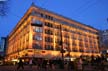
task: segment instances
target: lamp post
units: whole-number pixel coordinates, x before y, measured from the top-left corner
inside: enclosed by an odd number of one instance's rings
[[[63,41],[62,36],[63,38],[62,33],[62,28],[60,23],[60,31],[61,35],[60,33],[61,41],[60,42],[61,48],[60,52],[62,55],[62,61],[61,68],[64,69],[64,56],[65,50],[63,48]]]
[[[62,33],[62,28],[60,23],[60,30],[61,36],[60,34],[61,39],[60,43],[61,47],[61,50],[60,51],[62,55],[62,59],[64,62],[64,56],[65,50],[63,48],[63,43],[62,39],[63,41],[62,36],[63,38]]]

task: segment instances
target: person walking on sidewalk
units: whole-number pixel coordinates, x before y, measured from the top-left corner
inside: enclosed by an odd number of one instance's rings
[[[23,63],[22,59],[19,59],[18,66],[17,65],[17,69],[18,71],[21,67],[24,71],[24,69]]]
[[[77,70],[79,71],[83,71],[82,63],[83,64],[82,58],[79,58],[77,64]]]
[[[30,59],[29,64],[32,69],[32,67],[33,61],[32,63],[33,59]]]

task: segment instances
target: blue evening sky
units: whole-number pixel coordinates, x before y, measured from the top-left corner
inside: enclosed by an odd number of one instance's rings
[[[108,0],[12,0],[8,3],[9,8],[8,13],[7,11],[8,15],[4,17],[0,17],[0,37],[2,36],[6,36],[10,33],[17,23],[21,18],[30,6],[31,6],[32,2],[33,1],[34,1],[37,6],[44,8],[48,10],[59,14],[69,18],[75,20],[84,24],[89,25],[97,29],[99,29],[103,30],[108,29],[108,20],[107,22],[108,14]]]

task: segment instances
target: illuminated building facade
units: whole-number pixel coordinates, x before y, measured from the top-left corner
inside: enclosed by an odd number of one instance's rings
[[[62,48],[63,49],[65,50],[64,57],[70,53],[70,57],[71,56],[79,57],[81,55],[86,55],[90,56],[92,55],[96,56],[97,55],[101,55],[99,54],[98,43],[98,30],[95,29],[91,27],[80,23],[73,20],[71,20],[62,16],[51,12],[44,9],[38,7],[34,5],[32,5],[26,13],[18,23],[9,35],[8,42],[8,46],[6,54],[7,54],[6,58],[9,59],[15,59],[21,57],[34,57],[51,58],[57,58],[62,56],[60,52]],[[60,43],[60,42],[62,41],[62,47]],[[61,40],[61,36],[62,34],[62,38]]]

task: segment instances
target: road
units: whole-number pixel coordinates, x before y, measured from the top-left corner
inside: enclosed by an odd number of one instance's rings
[[[20,69],[21,70],[17,70],[17,66],[0,66],[0,71],[69,71],[67,68],[63,69],[56,68],[52,69],[49,67],[45,70],[46,69],[38,69],[38,67],[37,66],[33,66],[32,68],[29,66],[24,66],[24,70]],[[98,67],[97,70],[92,66],[85,66],[84,69],[84,71],[102,71],[104,70],[100,70]],[[108,71],[108,69],[107,69],[103,71]],[[74,70],[69,70],[72,71]]]
[[[63,69],[51,69],[49,66],[49,68],[45,70],[46,69],[38,69],[37,66],[32,66],[32,68],[29,66],[24,66],[24,70],[20,69],[21,70],[17,70],[17,66],[0,66],[0,71],[66,71],[66,69],[61,70]]]

